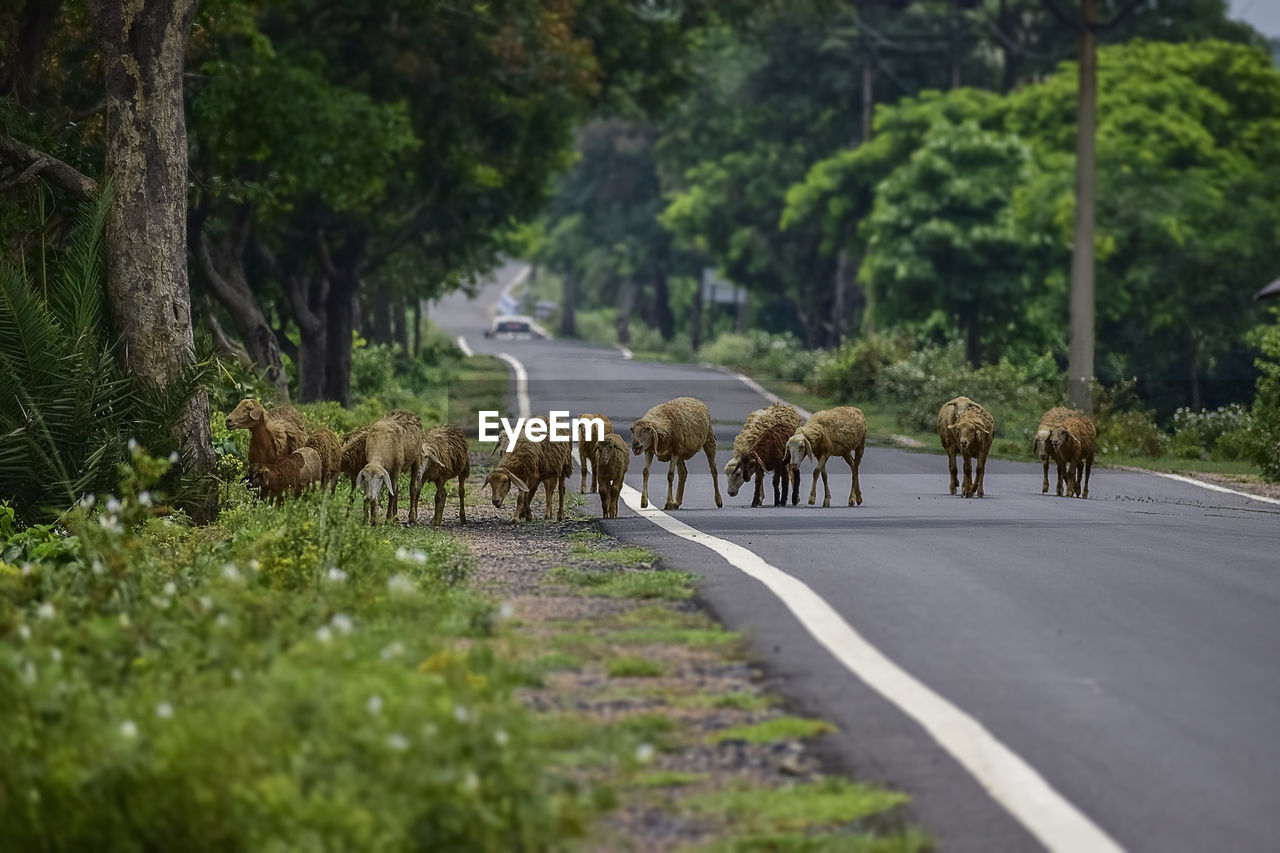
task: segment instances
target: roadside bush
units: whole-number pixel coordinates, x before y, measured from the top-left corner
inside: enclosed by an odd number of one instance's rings
[[[85,500],[61,519],[68,534],[45,530],[71,558],[50,560],[7,527],[0,565],[0,732],[0,850],[263,849],[546,850],[581,832],[588,804],[574,784],[556,774],[529,712],[510,693],[528,678],[483,641],[494,629],[493,607],[460,584],[467,564],[445,533],[365,528],[347,520],[316,495],[274,510],[234,490],[231,505],[216,527],[192,528],[179,516],[157,514],[160,498],[150,490],[169,465],[134,450],[118,496]],[[14,546],[29,566],[14,565],[7,557]],[[412,535],[421,548],[395,547]]]
[[[1280,482],[1280,309],[1272,309],[1276,321],[1268,326],[1258,327],[1251,336],[1251,341],[1261,352],[1261,356],[1254,362],[1262,374],[1256,382],[1256,395],[1250,412],[1257,433],[1252,460],[1261,466],[1263,475],[1271,480]]]
[[[1211,410],[1196,412],[1186,407],[1175,410],[1172,421],[1173,433],[1169,445],[1170,453],[1178,458],[1193,459],[1214,459],[1224,461],[1233,461],[1250,457],[1257,442],[1250,412],[1240,403]]]
[[[816,360],[804,378],[807,388],[815,393],[851,403],[879,396],[881,378],[887,368],[904,360],[914,347],[908,336],[873,333],[844,344],[836,351]]]
[[[728,332],[720,335],[702,347],[698,356],[703,361],[739,370],[749,369],[789,381],[801,381],[822,356],[805,352],[798,339],[789,334],[772,334],[757,330],[745,333]]]

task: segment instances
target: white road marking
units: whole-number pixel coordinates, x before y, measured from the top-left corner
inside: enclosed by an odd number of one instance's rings
[[[1280,499],[1272,498],[1244,492],[1219,485],[1176,474],[1139,469],[1123,469],[1136,471],[1200,487],[1208,490],[1235,495],[1253,500],[1280,506]]]
[[[769,391],[754,380],[738,372],[730,371],[728,372],[742,382],[749,388],[772,403],[785,403],[787,402],[775,394]],[[811,416],[811,412],[795,404],[790,405],[794,405],[801,417],[807,419]]]
[[[624,483],[620,496],[632,511],[670,533],[711,550],[740,571],[764,584],[791,612],[811,636],[852,673],[918,723],[1012,815],[1051,851],[1119,851],[1123,848],[1052,787],[1035,769],[1000,741],[979,722],[900,668],[859,634],[846,620],[807,584],[772,565],[741,545],[696,530],[656,508],[640,509],[640,493]],[[498,355],[514,369],[521,417],[528,417],[527,372],[519,360],[506,353]],[[769,396],[758,384],[738,373],[740,380]]]
[[[474,352],[467,343],[465,337],[461,335],[459,335],[456,340],[457,346],[464,356],[469,357],[474,356]]]

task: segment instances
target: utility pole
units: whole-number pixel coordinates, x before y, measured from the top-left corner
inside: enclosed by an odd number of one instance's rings
[[[1070,334],[1068,360],[1069,397],[1072,405],[1081,411],[1093,412],[1091,385],[1094,376],[1095,312],[1095,263],[1094,250],[1096,173],[1095,162],[1097,83],[1097,47],[1096,24],[1097,0],[1081,0],[1079,41],[1074,240],[1071,269],[1070,308]]]

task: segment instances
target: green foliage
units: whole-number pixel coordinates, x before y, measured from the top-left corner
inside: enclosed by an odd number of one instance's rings
[[[1251,411],[1253,425],[1261,439],[1253,447],[1253,461],[1261,466],[1265,476],[1274,481],[1280,481],[1280,311],[1273,310],[1274,322],[1269,326],[1260,327],[1254,331],[1252,337],[1261,354],[1256,363],[1261,375],[1257,381],[1257,391]]]
[[[819,782],[802,784],[781,788],[738,788],[693,795],[682,801],[682,805],[698,813],[723,821],[736,834],[741,834],[837,826],[891,809],[907,800],[905,795],[851,783],[841,779],[831,778]]]
[[[618,598],[655,599],[684,599],[692,596],[693,576],[688,573],[662,570],[608,572],[591,571],[558,566],[549,573],[549,579],[581,589],[587,594]]]
[[[612,678],[645,677],[657,677],[663,675],[665,671],[665,665],[660,661],[642,657],[628,656],[622,656],[611,659],[607,664],[606,671],[608,676]]]
[[[760,723],[732,727],[715,732],[709,739],[715,743],[732,740],[741,740],[750,743],[766,743],[807,738],[836,731],[833,725],[822,720],[788,716],[770,718]]]
[[[20,266],[0,260],[0,497],[10,502],[24,524],[51,519],[82,496],[115,487],[117,465],[126,458],[126,446],[133,440],[162,455],[176,450],[173,426],[209,372],[207,364],[193,365],[168,388],[157,388],[122,367],[108,316],[102,243],[109,192],[83,209],[70,244],[60,257],[48,259],[41,255]]]
[[[435,532],[413,531],[413,547],[396,550],[381,532],[349,522],[318,498],[291,502],[278,512],[238,493],[216,527],[197,529],[155,512],[161,497],[150,490],[169,464],[136,451],[122,473],[120,494],[63,516],[73,560],[33,560],[27,570],[0,561],[0,730],[0,788],[12,794],[0,799],[1,849],[131,849],[151,838],[189,850],[272,849],[546,849],[581,831],[592,801],[555,768],[541,728],[511,693],[527,676],[483,641],[494,628],[490,604],[458,584],[465,562],[452,541]]]

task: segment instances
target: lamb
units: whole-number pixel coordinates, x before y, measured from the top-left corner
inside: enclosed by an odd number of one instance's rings
[[[760,434],[750,448],[743,454],[738,472],[744,481],[755,478],[755,487],[751,507],[763,506],[765,472],[773,472],[774,506],[785,506],[790,482],[789,461],[787,443],[795,429],[785,422],[775,424]],[[781,481],[781,492],[779,492],[779,481]]]
[[[434,512],[432,526],[441,526],[447,497],[447,481],[456,477],[458,482],[459,518],[461,524],[466,524],[465,509],[465,482],[470,474],[470,455],[466,437],[462,430],[450,423],[432,428],[423,438],[421,445],[420,460],[413,479],[410,512],[410,521],[416,521],[419,496],[424,484],[429,481],[435,485]]]
[[[953,496],[959,486],[956,458],[957,454],[962,456],[964,468],[964,480],[961,492],[963,497],[984,496],[984,483],[985,465],[994,433],[994,419],[986,409],[971,399],[961,396],[948,401],[939,411],[937,429],[942,445],[948,456],[950,477],[950,492]],[[971,465],[976,458],[976,472],[971,473]]]
[[[735,497],[745,479],[740,472],[741,458],[750,448],[758,436],[773,425],[781,423],[789,426],[788,436],[792,435],[802,424],[802,419],[795,407],[780,401],[767,408],[756,410],[749,414],[741,431],[734,441],[732,457],[723,469],[726,476],[726,489],[730,497]]]
[[[594,429],[588,429],[579,442],[579,454],[582,471],[580,493],[587,493],[587,475],[588,461],[592,466],[590,491],[594,493],[597,489],[597,474],[594,468],[594,458],[595,448],[609,435],[614,433],[612,422],[608,417],[602,414],[584,414],[579,416],[580,420],[599,419],[604,423],[604,439],[597,440]]]
[[[1049,488],[1049,462],[1052,457],[1056,462],[1058,475],[1057,480],[1057,496],[1063,496],[1064,467],[1064,460],[1056,458],[1049,444],[1049,437],[1052,427],[1063,421],[1076,413],[1072,410],[1064,407],[1055,407],[1045,412],[1039,424],[1033,443],[1033,452],[1043,464],[1043,471],[1042,494],[1047,493]]]
[[[490,488],[494,507],[500,508],[513,485],[518,491],[515,521],[532,520],[531,506],[533,495],[541,484],[546,483],[546,520],[550,520],[552,500],[552,485],[558,485],[559,505],[557,520],[564,521],[564,481],[572,472],[571,444],[564,442],[532,442],[522,433],[511,451],[504,454],[499,463],[489,474],[483,485]]]
[[[1048,443],[1056,457],[1065,463],[1067,471],[1067,496],[1087,499],[1089,495],[1088,485],[1096,450],[1096,430],[1092,419],[1078,411],[1051,429]],[[1083,484],[1080,476],[1083,465]]]
[[[419,416],[397,409],[370,426],[365,436],[365,450],[366,464],[357,475],[356,485],[365,487],[365,517],[371,525],[375,524],[379,498],[383,484],[388,490],[387,522],[394,519],[398,511],[398,498],[397,483],[401,473],[409,473],[412,478],[421,450],[422,434]]]
[[[250,433],[248,464],[251,469],[279,460],[305,445],[307,436],[300,413],[292,407],[284,406],[266,410],[257,399],[247,398],[240,401],[226,419],[225,425],[228,430],[248,429]]]
[[[701,450],[706,454],[713,482],[716,507],[723,507],[715,463],[716,439],[711,427],[710,413],[705,403],[693,397],[680,397],[654,407],[631,425],[633,455],[646,454],[640,507],[648,507],[648,484],[650,467],[655,454],[660,461],[671,463],[667,474],[668,491],[664,510],[680,509],[687,477],[685,461]],[[677,466],[680,474],[678,487],[673,500],[672,488]]]
[[[336,488],[336,484],[341,472],[342,448],[335,433],[330,429],[321,427],[309,435],[304,446],[314,449],[320,457],[322,470],[320,480],[321,489],[329,487],[331,495]]]
[[[867,426],[863,411],[854,407],[836,407],[814,413],[803,426],[799,427],[786,443],[788,463],[792,473],[792,504],[797,503],[799,498],[799,466],[806,457],[813,456],[816,462],[808,504],[813,505],[816,500],[816,487],[820,473],[824,488],[824,507],[829,507],[831,496],[826,468],[827,461],[833,456],[839,456],[849,465],[852,473],[852,482],[848,506],[860,505],[863,501],[858,472],[866,444]]]
[[[619,496],[629,464],[628,446],[624,439],[615,433],[609,433],[603,441],[595,443],[593,461],[593,471],[599,475],[598,490],[600,496],[603,518],[617,518]]]
[[[282,505],[286,491],[296,498],[309,486],[322,481],[322,461],[319,453],[313,448],[305,446],[280,459],[257,466],[249,474],[249,484],[258,489],[262,497],[269,499],[277,506]]]

